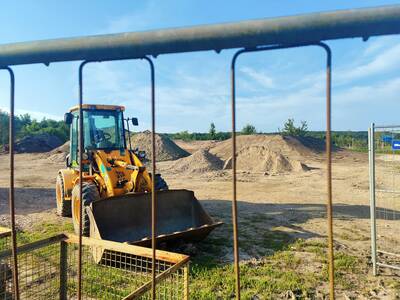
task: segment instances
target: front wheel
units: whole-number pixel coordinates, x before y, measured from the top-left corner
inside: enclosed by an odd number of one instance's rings
[[[82,191],[82,222],[83,220],[82,227],[82,236],[89,236],[90,230],[90,224],[89,217],[86,211],[85,207],[90,205],[93,202],[100,199],[99,191],[95,183],[91,182],[83,182]],[[71,199],[72,205],[72,217],[75,234],[79,235],[79,216],[80,202],[79,187],[79,183],[74,186]]]

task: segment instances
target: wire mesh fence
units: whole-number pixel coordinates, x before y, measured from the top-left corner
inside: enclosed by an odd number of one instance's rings
[[[378,271],[378,267],[387,267],[393,269],[400,270],[400,243],[398,233],[400,226],[400,126],[376,126],[373,124],[369,131],[370,173],[371,224],[372,260],[375,275]]]
[[[151,299],[151,249],[106,241],[84,238],[82,252],[82,299]],[[78,236],[61,234],[53,237],[24,245],[18,247],[18,269],[20,299],[76,299],[78,283]],[[156,262],[157,288],[156,286],[157,299],[188,299],[188,256],[158,250]],[[0,253],[0,299],[13,299],[11,250],[7,246],[9,235],[0,236],[0,244],[5,246]]]

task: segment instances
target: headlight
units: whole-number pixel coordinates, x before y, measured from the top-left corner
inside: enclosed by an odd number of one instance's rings
[[[84,160],[88,160],[89,158],[88,154],[87,153],[83,153],[82,155],[82,159]]]

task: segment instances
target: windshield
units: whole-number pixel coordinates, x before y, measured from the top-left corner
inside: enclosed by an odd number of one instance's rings
[[[123,133],[123,115],[121,111],[109,110],[83,110],[84,122],[84,145],[85,149],[93,150],[94,149],[125,149],[125,143]]]

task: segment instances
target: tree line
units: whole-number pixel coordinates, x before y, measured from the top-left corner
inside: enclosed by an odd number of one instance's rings
[[[308,129],[308,125],[306,121],[301,121],[299,125],[296,125],[294,118],[289,118],[277,132],[268,133],[257,131],[255,125],[247,124],[236,134],[241,135],[266,134],[280,134],[284,136],[292,136],[302,138],[307,138],[307,137],[325,140],[326,136],[325,131],[311,131]],[[349,149],[357,151],[366,151],[368,148],[368,136],[367,131],[332,131],[332,142],[335,146]],[[231,138],[231,132],[225,132],[217,131],[214,123],[210,124],[209,132],[205,133],[200,133],[196,132],[190,133],[186,131],[170,134],[166,134],[173,139],[179,139],[187,141],[200,140],[225,140]]]
[[[62,121],[57,121],[45,118],[39,121],[32,118],[29,114],[25,114],[14,117],[16,138],[20,139],[27,136],[31,136],[39,134],[47,133],[58,137],[64,142],[69,139],[69,129],[67,125]],[[0,110],[0,145],[8,144],[9,138],[9,115],[7,112]]]
[[[62,121],[57,121],[45,118],[39,121],[33,118],[28,114],[15,116],[16,139],[44,133],[52,134],[59,137],[63,143],[69,139],[69,127]],[[307,121],[301,121],[297,127],[294,119],[289,118],[277,132],[273,133],[265,133],[258,131],[254,125],[250,124],[246,124],[241,130],[236,133],[239,135],[267,134],[280,134],[284,136],[309,137],[325,140],[325,131],[309,131]],[[339,147],[360,151],[366,151],[368,146],[368,136],[366,131],[332,131],[332,138],[333,144]],[[176,133],[165,134],[173,139],[179,139],[187,141],[200,140],[228,140],[231,136],[231,132],[218,131],[213,121],[209,126],[209,131],[205,133],[184,131]],[[8,143],[9,115],[7,112],[0,110],[0,145],[4,145]]]

